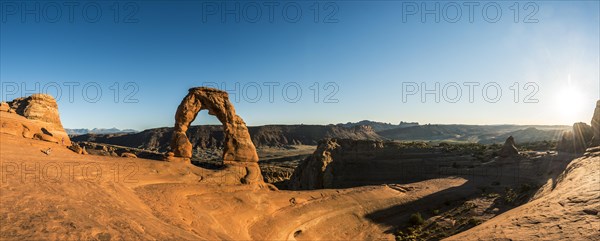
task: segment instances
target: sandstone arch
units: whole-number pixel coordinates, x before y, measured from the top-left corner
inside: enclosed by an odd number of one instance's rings
[[[209,115],[214,115],[222,123],[224,132],[223,155],[223,163],[229,166],[243,167],[242,172],[236,171],[243,176],[241,182],[262,182],[262,178],[258,164],[258,156],[254,145],[252,141],[245,123],[242,118],[237,115],[234,107],[229,100],[228,93],[220,90],[206,87],[197,87],[189,89],[188,95],[183,99],[176,112],[174,131],[171,143],[172,154],[175,158],[171,159],[182,159],[188,162],[192,156],[192,145],[187,137],[186,132],[201,110],[208,110]]]

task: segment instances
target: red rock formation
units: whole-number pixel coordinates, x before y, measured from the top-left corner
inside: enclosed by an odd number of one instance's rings
[[[595,109],[591,122],[591,125],[593,133],[593,137],[592,142],[590,146],[600,146],[600,100],[598,100]]]
[[[574,153],[584,153],[587,148],[591,147],[600,146],[600,100],[597,101],[591,122],[591,126],[585,123],[581,122],[575,123],[573,126],[573,130],[564,133],[561,139],[558,143],[557,148],[558,151]]]
[[[242,183],[262,182],[262,176],[257,164],[258,160],[258,156],[256,150],[244,121],[236,114],[235,109],[229,100],[227,92],[211,88],[204,87],[190,88],[188,95],[182,101],[177,110],[175,118],[175,126],[171,146],[174,157],[168,157],[168,160],[173,160],[182,159],[188,162],[192,156],[192,146],[186,134],[189,127],[196,117],[199,111],[203,110],[207,110],[210,115],[215,115],[223,125],[224,136],[223,155],[223,162],[228,165],[237,167],[241,169]]]
[[[59,143],[69,146],[71,142],[61,123],[58,110],[58,105],[52,96],[45,94],[34,94],[28,97],[18,98],[10,102],[0,104],[0,112],[3,116],[2,121],[2,132],[30,138]]]
[[[373,166],[384,164],[378,161],[386,160],[385,156],[390,154],[394,155],[398,153],[393,146],[386,146],[385,142],[381,141],[353,140],[345,139],[324,139],[319,144],[317,148],[313,154],[301,162],[295,170],[289,182],[289,188],[295,190],[307,190],[329,188],[337,188],[364,184],[364,181],[375,176],[379,178],[386,176],[392,177],[398,174],[386,175],[386,171],[392,169],[382,170],[377,170],[377,175],[370,175],[371,171],[364,168],[360,165],[361,163]],[[356,180],[355,173],[363,177]]]
[[[564,133],[561,139],[557,145],[558,151],[572,153],[584,153],[587,148],[592,140],[593,135],[592,128],[587,124],[582,122],[578,122],[573,125],[573,130]]]
[[[519,153],[515,145],[515,142],[513,137],[511,136],[509,136],[505,142],[501,150],[500,149],[499,156],[502,157],[507,157],[518,156]]]

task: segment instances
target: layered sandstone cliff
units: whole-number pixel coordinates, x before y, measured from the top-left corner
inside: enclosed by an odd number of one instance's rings
[[[1,125],[0,132],[24,137],[58,143],[69,146],[71,143],[70,139],[63,127],[59,116],[58,105],[56,101],[52,96],[45,94],[34,94],[28,97],[18,98],[7,103],[3,101],[0,105]]]

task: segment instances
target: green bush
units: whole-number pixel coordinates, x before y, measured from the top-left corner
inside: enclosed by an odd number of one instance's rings
[[[424,220],[419,212],[411,214],[411,215],[409,219],[409,223],[414,226],[423,224],[424,222]]]

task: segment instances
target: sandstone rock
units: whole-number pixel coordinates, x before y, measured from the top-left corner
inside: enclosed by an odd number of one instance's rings
[[[584,153],[588,146],[592,141],[593,134],[592,127],[591,127],[585,123],[580,122],[573,125],[573,131],[565,132],[557,145],[557,149],[559,152],[576,153]]]
[[[7,105],[9,104],[5,102],[1,102],[0,105],[0,111],[7,112],[9,112],[10,108],[11,109],[9,105]]]
[[[331,187],[332,169],[329,165],[335,159],[331,156],[337,151],[340,146],[335,139],[326,139],[321,142],[315,151],[313,155],[301,162],[294,172],[289,182],[290,188],[295,190],[302,189],[319,189]]]
[[[296,190],[306,190],[328,188],[341,188],[369,184],[376,179],[388,179],[397,180],[402,173],[398,171],[405,168],[395,162],[386,161],[394,158],[398,153],[397,149],[392,144],[381,141],[354,140],[344,139],[324,139],[319,144],[314,153],[299,164],[289,181],[288,188]]]
[[[510,157],[517,156],[520,154],[519,153],[515,145],[515,142],[513,137],[511,136],[509,136],[505,142],[501,150],[500,149],[499,156],[502,157]]]
[[[171,160],[178,158],[183,158],[189,160],[192,156],[192,146],[186,134],[189,127],[196,117],[199,111],[206,109],[210,115],[215,115],[223,125],[224,138],[223,155],[223,162],[227,165],[241,165],[243,170],[240,173],[242,183],[251,183],[255,182],[262,183],[262,177],[260,169],[256,163],[258,162],[258,156],[254,145],[251,139],[247,128],[242,118],[237,115],[233,106],[230,102],[227,92],[211,88],[204,87],[190,88],[189,93],[182,101],[177,110],[175,117],[175,123],[171,148],[175,157],[166,159]]]
[[[34,129],[24,124],[20,124],[22,125],[22,137],[27,138],[33,139],[31,138],[33,138],[35,133],[32,132],[31,129]]]
[[[590,144],[591,147],[598,146],[600,146],[600,100],[597,101],[597,102],[591,122],[591,129],[592,127],[593,136],[592,140]]]
[[[2,132],[7,133],[12,133],[17,135],[21,135],[26,138],[32,138],[54,142],[63,144],[67,146],[71,145],[70,139],[64,129],[59,118],[58,105],[52,96],[44,94],[34,94],[28,97],[18,98],[6,103],[0,104],[0,113],[8,112],[2,121],[2,125],[7,126],[7,130],[3,128]],[[13,114],[26,118],[27,119],[20,119]],[[7,112],[7,106],[9,107]]]
[[[58,143],[58,140],[54,137],[53,136],[42,133],[36,133],[33,135],[33,139],[46,141],[49,142]]]
[[[124,152],[119,156],[127,158],[137,158],[137,156],[135,154],[127,152]]]
[[[598,226],[600,216],[598,212],[600,205],[600,187],[598,181],[600,170],[598,166],[600,159],[596,153],[591,152],[590,156],[567,160],[568,166],[560,169],[560,175],[553,181],[546,184],[548,188],[544,191],[539,191],[534,200],[512,209],[466,231],[443,240],[461,241],[468,240],[598,240],[600,233]]]
[[[587,148],[587,147],[592,140],[593,136],[593,132],[591,126],[585,123],[579,122],[581,123],[575,123],[573,126],[573,132],[574,144],[575,152],[578,153],[583,153]]]
[[[253,162],[258,162],[258,156],[252,142],[246,126],[241,117],[237,116],[234,108],[230,101],[226,92],[215,89],[203,87],[189,89],[189,93],[183,100],[177,110],[176,119],[173,138],[171,146],[176,157],[192,158],[192,146],[187,137],[186,132],[200,110],[207,109],[211,115],[214,115],[222,122],[224,130],[224,150],[223,157],[224,161]]]
[[[58,110],[58,105],[52,96],[45,94],[34,94],[28,97],[14,99],[10,104],[11,108],[15,109],[18,114],[32,120],[37,120],[53,124],[57,126],[62,128]]]
[[[79,145],[80,144],[74,143],[72,145],[67,148],[78,154],[84,154],[84,150],[86,150]]]

